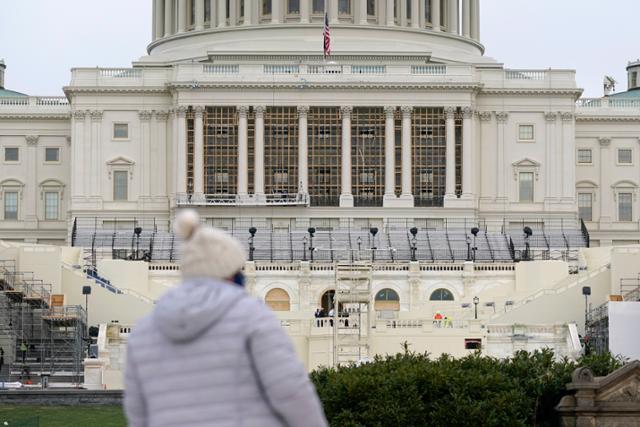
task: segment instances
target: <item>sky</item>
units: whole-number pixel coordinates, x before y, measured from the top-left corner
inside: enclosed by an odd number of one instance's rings
[[[627,90],[626,67],[629,60],[640,58],[640,28],[637,24],[640,8],[640,0],[481,0],[481,39],[486,48],[486,55],[496,59],[508,68],[559,68],[576,70],[578,86],[585,89],[584,96],[598,97],[602,95],[602,82],[604,75],[613,76],[618,82],[617,91]],[[0,58],[4,58],[8,66],[5,87],[32,95],[62,95],[62,87],[69,83],[71,67],[126,67],[145,54],[151,35],[151,0],[1,0],[3,4],[0,16]]]

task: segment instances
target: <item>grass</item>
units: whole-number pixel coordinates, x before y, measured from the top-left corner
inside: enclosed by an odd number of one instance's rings
[[[5,427],[5,422],[8,422],[9,427],[95,427],[127,427],[122,408],[118,406],[100,406],[92,407],[88,406],[76,407],[5,406],[3,404],[0,408],[0,427]],[[35,418],[39,418],[39,423],[36,422]]]

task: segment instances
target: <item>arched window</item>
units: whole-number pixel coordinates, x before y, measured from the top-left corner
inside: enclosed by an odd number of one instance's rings
[[[274,311],[290,311],[290,298],[288,294],[284,289],[276,288],[269,291],[266,296],[265,299],[266,304]]]
[[[378,292],[375,297],[375,311],[399,311],[400,309],[399,297],[395,290],[389,289],[383,289]]]
[[[442,288],[436,290],[431,294],[430,299],[432,301],[454,301],[454,296],[449,290]]]
[[[321,300],[321,307],[326,316],[327,313],[328,315],[329,310],[334,307],[334,301],[335,291],[333,290],[328,290],[322,295]]]

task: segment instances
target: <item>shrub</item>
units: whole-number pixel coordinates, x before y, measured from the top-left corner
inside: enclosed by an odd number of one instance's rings
[[[566,391],[565,385],[570,382],[573,370],[580,366],[590,367],[596,375],[606,375],[621,366],[621,361],[609,355],[584,357],[576,363],[565,359],[556,362],[553,351],[519,352],[509,359],[503,360],[482,356],[478,353],[459,359],[444,355],[432,361],[427,354],[412,353],[406,347],[404,352],[388,358],[379,357],[369,364],[337,368],[323,368],[310,374],[324,406],[325,412],[332,426],[350,427],[361,426],[544,426],[554,425],[556,420],[554,407]]]

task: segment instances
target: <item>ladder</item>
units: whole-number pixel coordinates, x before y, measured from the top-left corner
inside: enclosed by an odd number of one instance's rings
[[[334,366],[338,366],[357,362],[370,356],[370,347],[371,325],[373,313],[371,300],[372,264],[343,264],[337,263],[334,268],[336,289],[334,297],[333,338],[333,356]]]

